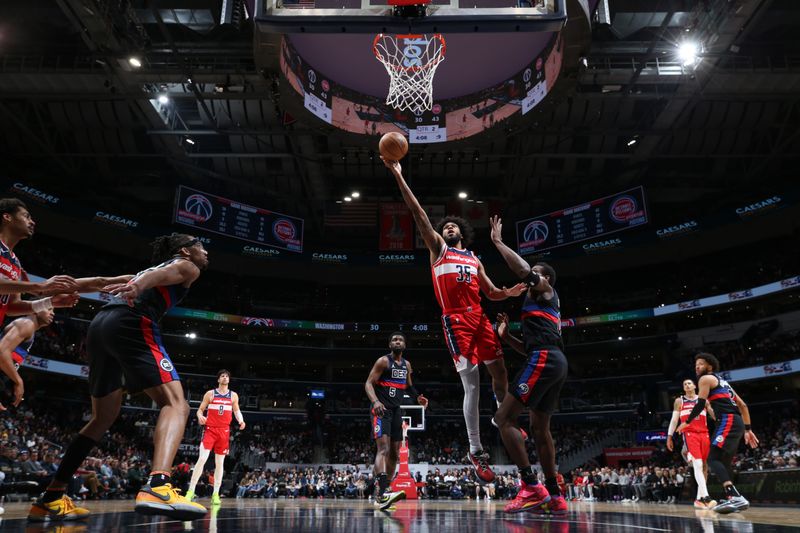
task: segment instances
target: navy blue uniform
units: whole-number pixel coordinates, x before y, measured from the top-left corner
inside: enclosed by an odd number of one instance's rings
[[[90,389],[92,397],[102,397],[122,387],[132,393],[180,379],[176,370],[164,347],[158,323],[169,310],[184,299],[189,289],[178,285],[153,287],[145,290],[130,307],[125,300],[116,298],[102,308],[90,324],[87,337],[87,347],[90,371],[89,376]],[[138,273],[132,281],[155,269],[162,268],[184,259],[174,258],[159,265]]]
[[[372,432],[374,440],[383,436],[389,436],[391,441],[397,442],[402,441],[402,412],[401,407],[407,386],[408,372],[408,367],[405,359],[401,357],[400,361],[396,362],[391,354],[387,354],[388,368],[383,371],[378,382],[374,386],[377,398],[384,405],[385,409],[383,416],[377,416],[372,408],[371,411]]]
[[[711,446],[718,448],[727,454],[734,455],[745,432],[743,419],[735,400],[736,395],[731,386],[717,374],[713,373],[712,376],[717,379],[717,386],[710,391],[707,399],[710,403],[717,421],[717,426],[711,440]]]
[[[563,341],[561,335],[560,302],[557,293],[553,290],[553,297],[548,300],[539,295],[532,299],[529,290],[522,307],[522,327],[523,339],[528,358],[525,365],[511,382],[510,393],[529,408],[551,414],[556,410],[560,393],[567,376],[568,364],[563,351]]]

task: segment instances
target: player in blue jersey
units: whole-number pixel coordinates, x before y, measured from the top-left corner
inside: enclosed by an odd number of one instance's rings
[[[170,474],[174,457],[184,433],[189,407],[177,373],[161,341],[159,322],[168,310],[180,302],[208,264],[208,255],[199,239],[184,233],[158,237],[153,244],[153,262],[158,264],[133,276],[126,276],[126,282],[103,287],[117,298],[101,309],[90,324],[87,337],[89,361],[89,385],[92,398],[92,417],[68,447],[52,482],[29,512],[29,520],[38,521],[73,520],[86,517],[90,511],[75,506],[64,492],[74,473],[116,419],[120,410],[124,389],[132,393],[143,391],[160,407],[160,413],[153,436],[154,446],[151,475],[137,496],[135,510],[144,514],[161,514],[178,520],[189,520],[203,517],[207,512],[204,507],[181,496],[171,485]]]
[[[749,501],[741,495],[733,484],[731,463],[742,439],[752,448],[758,447],[759,442],[752,430],[749,408],[742,398],[737,394],[726,380],[719,375],[720,363],[714,355],[707,353],[700,353],[695,356],[695,370],[698,377],[698,398],[686,421],[677,428],[678,434],[687,431],[691,424],[704,410],[707,402],[712,406],[717,423],[717,427],[711,440],[711,448],[707,460],[708,466],[722,484],[726,498],[713,508],[715,512],[725,514],[747,510]]]
[[[402,440],[402,413],[401,406],[406,393],[419,405],[427,408],[428,400],[414,388],[411,377],[412,372],[411,363],[402,356],[407,344],[405,337],[401,332],[396,332],[391,335],[389,343],[390,353],[379,358],[374,364],[365,384],[365,390],[371,403],[371,426],[372,436],[377,445],[377,451],[374,468],[376,483],[375,506],[381,509],[387,509],[395,502],[405,497],[405,492],[386,493],[391,481],[390,477],[394,475],[399,455],[399,450]]]
[[[554,287],[556,280],[555,270],[547,263],[538,263],[532,266],[502,242],[502,221],[497,215],[490,219],[492,241],[511,270],[529,285],[522,308],[522,341],[509,334],[507,315],[499,315],[497,327],[499,337],[516,351],[526,356],[526,363],[509,385],[509,392],[494,417],[500,427],[502,440],[522,479],[522,486],[515,499],[504,508],[506,512],[532,511],[553,514],[567,514],[567,506],[557,482],[555,449],[550,431],[550,419],[557,406],[561,389],[567,377],[568,364],[564,354],[561,334],[560,301]],[[545,481],[543,487],[532,468],[519,427],[518,417],[526,408],[530,413],[531,429]]]

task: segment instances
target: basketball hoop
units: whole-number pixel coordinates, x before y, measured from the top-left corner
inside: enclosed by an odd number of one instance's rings
[[[394,108],[417,113],[430,110],[433,104],[433,79],[437,68],[444,59],[446,47],[445,39],[440,33],[429,35],[413,34],[399,35],[377,34],[373,42],[373,51],[376,57],[384,66],[390,78],[389,88],[386,103]]]

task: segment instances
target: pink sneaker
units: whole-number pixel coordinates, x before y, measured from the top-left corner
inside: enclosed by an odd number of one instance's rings
[[[551,496],[549,501],[541,507],[546,510],[548,514],[555,515],[566,515],[568,512],[568,506],[566,500],[563,496],[559,495],[560,496]]]
[[[513,501],[505,506],[504,511],[508,513],[515,513],[525,511],[536,511],[543,505],[548,503],[551,499],[550,495],[542,484],[538,483],[534,485],[528,485],[523,482],[521,489]]]

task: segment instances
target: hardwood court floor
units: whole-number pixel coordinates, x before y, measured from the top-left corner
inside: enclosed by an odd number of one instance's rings
[[[133,501],[104,501],[87,503],[93,515],[83,523],[69,522],[59,525],[28,524],[25,518],[29,504],[7,502],[5,515],[0,516],[0,532],[46,532],[61,533],[135,531],[164,533],[195,532],[261,532],[324,533],[331,532],[366,533],[471,533],[494,532],[512,533],[635,532],[695,532],[704,533],[751,532],[756,533],[800,531],[800,509],[781,507],[754,507],[744,513],[720,516],[708,511],[696,511],[689,505],[571,503],[568,516],[556,518],[541,517],[527,513],[507,515],[502,512],[503,501],[401,501],[394,512],[389,514],[374,510],[369,502],[350,500],[235,500],[227,499],[219,508],[211,510],[204,519],[184,523],[156,517],[141,516],[132,512]]]

